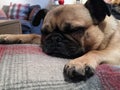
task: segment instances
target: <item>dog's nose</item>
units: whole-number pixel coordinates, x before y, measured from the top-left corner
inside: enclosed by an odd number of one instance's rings
[[[62,41],[62,37],[58,36],[54,36],[50,38],[55,42],[61,42]]]
[[[61,34],[57,33],[55,33],[53,34],[48,37],[47,38],[43,44],[44,47],[50,50],[52,49],[56,49],[64,47],[64,42],[63,44],[64,38]]]
[[[61,41],[64,40],[64,37],[59,33],[53,33],[49,38],[48,40],[50,40],[55,43],[59,42],[63,42]]]

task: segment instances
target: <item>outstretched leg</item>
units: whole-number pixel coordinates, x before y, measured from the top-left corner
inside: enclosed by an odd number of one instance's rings
[[[41,39],[40,41],[41,37],[41,36],[36,34],[1,34],[0,37],[0,44],[20,44],[18,43],[25,44],[40,44]]]
[[[92,50],[82,56],[70,61],[70,62],[65,65],[64,70],[64,75],[71,79],[76,80],[81,80],[86,79],[93,75],[95,70],[98,65],[105,63],[115,65],[120,65],[120,39],[119,34],[120,36],[119,32],[116,32],[111,39],[111,40],[106,48],[102,50]]]

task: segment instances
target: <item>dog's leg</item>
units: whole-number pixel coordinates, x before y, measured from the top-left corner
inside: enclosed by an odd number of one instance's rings
[[[64,70],[64,74],[68,77],[74,80],[74,79],[77,80],[82,80],[88,78],[92,75],[93,75],[95,70],[97,66],[103,63],[105,63],[115,65],[120,65],[120,42],[119,44],[120,40],[120,34],[119,30],[112,36],[111,40],[106,48],[102,50],[96,50],[90,51],[84,55],[80,57],[70,61],[70,62],[66,64]]]
[[[0,44],[20,44],[18,43],[25,44],[40,44],[40,42],[41,36],[36,34],[1,34],[0,37]]]
[[[65,65],[64,70],[64,75],[68,77],[70,79],[74,81],[79,80],[85,80],[94,74],[94,72],[96,68],[99,64],[105,63],[117,65],[120,65],[120,51],[113,49],[115,50],[111,49],[105,49],[107,50],[97,51],[93,51],[89,52],[83,56],[70,61],[70,62]]]

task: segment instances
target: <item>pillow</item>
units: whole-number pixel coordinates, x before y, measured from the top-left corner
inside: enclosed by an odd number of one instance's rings
[[[11,5],[3,5],[2,9],[5,13],[8,18],[9,6]]]
[[[11,19],[23,19],[23,20],[27,19],[28,14],[30,6],[28,5],[30,4],[10,4],[8,15],[8,18]]]
[[[32,21],[37,13],[40,9],[40,6],[37,5],[33,7],[29,15],[29,16],[28,20]]]
[[[0,10],[0,19],[7,19],[7,17],[4,11],[2,10]]]

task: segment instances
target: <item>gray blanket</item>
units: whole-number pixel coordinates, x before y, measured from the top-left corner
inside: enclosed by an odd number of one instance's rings
[[[41,49],[38,45],[33,45],[29,44],[23,45],[23,44],[21,45],[0,45],[0,90],[103,90],[103,87],[100,80],[99,75],[96,74],[92,77],[86,81],[82,81],[77,83],[67,82],[64,81],[63,72],[63,68],[65,64],[69,61],[68,59],[64,59],[52,57],[44,54]]]

